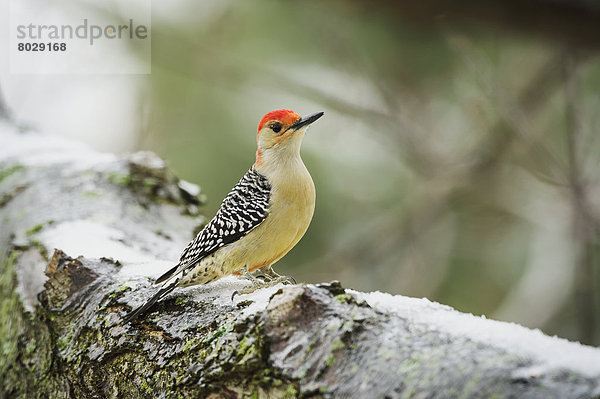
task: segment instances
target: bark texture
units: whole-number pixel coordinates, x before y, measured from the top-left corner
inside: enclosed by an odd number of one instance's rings
[[[205,286],[176,290],[136,323],[122,326],[121,317],[156,292],[151,280],[169,267],[205,220],[197,212],[203,196],[196,187],[174,177],[161,159],[147,152],[123,157],[99,154],[65,140],[16,131],[10,124],[0,124],[0,221],[0,249],[2,256],[0,271],[0,397],[214,398],[311,397],[388,398],[508,397],[535,398],[599,397],[599,377],[600,351],[504,323],[482,320],[424,300],[347,291],[338,282],[274,287],[231,299],[231,293],[247,283],[232,276]],[[526,349],[541,345],[551,353],[569,353],[577,358],[567,361],[537,354]],[[500,341],[504,330],[524,335],[525,346]],[[455,329],[457,323],[470,323],[486,332],[481,337]]]

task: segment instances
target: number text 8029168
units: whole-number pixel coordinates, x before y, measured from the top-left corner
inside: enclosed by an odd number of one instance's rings
[[[66,43],[62,42],[63,43],[55,42],[40,42],[26,43],[20,42],[17,46],[18,51],[22,51],[41,52],[46,51],[53,52],[66,51],[67,48]]]

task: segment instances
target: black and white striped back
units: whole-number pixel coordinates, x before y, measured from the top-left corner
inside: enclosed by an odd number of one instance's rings
[[[177,273],[190,269],[205,257],[213,253],[220,248],[238,240],[255,228],[267,217],[269,202],[271,194],[271,186],[266,177],[251,168],[233,188],[225,198],[215,216],[183,251],[178,264],[156,280],[157,284],[165,281]]]

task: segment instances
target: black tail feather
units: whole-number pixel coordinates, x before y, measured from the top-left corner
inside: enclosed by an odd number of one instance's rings
[[[179,280],[178,278],[169,284],[165,284],[157,293],[144,304],[136,309],[127,314],[123,319],[122,323],[126,324],[139,316],[143,314],[157,302],[169,293],[174,290]]]
[[[159,277],[158,277],[154,283],[155,284],[159,284],[170,279],[178,270],[180,266],[178,263],[177,265],[172,268],[168,271]]]

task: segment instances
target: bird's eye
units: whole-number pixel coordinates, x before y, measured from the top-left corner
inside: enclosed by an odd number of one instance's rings
[[[277,123],[274,123],[271,127],[272,131],[276,133],[280,132],[281,128],[282,128],[281,124],[276,122]]]

